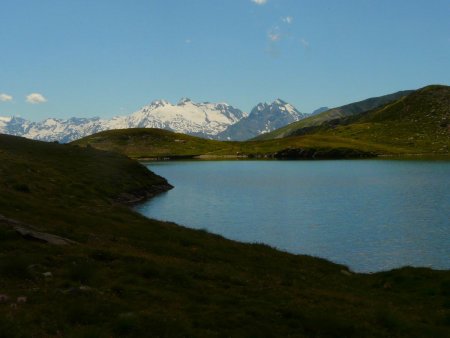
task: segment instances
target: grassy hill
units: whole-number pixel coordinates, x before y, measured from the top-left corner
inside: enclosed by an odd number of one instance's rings
[[[261,135],[255,138],[255,140],[266,140],[285,137],[295,135],[296,130],[320,125],[327,121],[356,115],[378,108],[408,95],[414,92],[410,90],[408,91],[401,91],[379,97],[375,97],[349,104],[339,107],[330,109],[324,112],[309,117],[293,123],[266,134]]]
[[[411,153],[448,154],[450,143],[450,86],[429,86],[384,106],[355,116],[324,122],[321,126],[293,131],[291,135],[308,134],[334,136],[406,149]]]
[[[320,259],[280,252],[263,245],[237,243],[200,231],[195,231],[172,224],[147,219],[134,212],[122,203],[160,192],[170,187],[164,179],[150,173],[141,165],[121,155],[88,148],[33,141],[0,134],[0,337],[263,337],[442,337],[450,335],[450,272],[408,268],[368,275],[350,273],[345,267]],[[59,235],[60,242],[47,240]]]
[[[91,146],[100,149],[113,151],[125,154],[130,157],[134,158],[157,157],[189,157],[223,150],[228,153],[232,147],[232,143],[230,143],[206,139],[154,128],[130,128],[132,129],[111,130],[98,133],[73,142],[72,144],[83,146]]]
[[[97,149],[115,151],[136,159],[157,158],[173,159],[194,157],[198,158],[259,157],[274,157],[282,151],[291,148],[302,148],[316,153],[321,152],[325,155],[332,150],[342,150],[342,156],[350,155],[347,151],[355,150],[363,154],[371,152],[389,152],[391,148],[380,145],[375,145],[337,137],[319,136],[311,135],[307,137],[259,141],[234,142],[209,140],[159,129],[147,128],[112,130],[98,133],[73,142],[71,144],[83,147],[92,147]]]
[[[394,144],[403,147],[409,147],[414,149],[418,152],[426,152],[443,153],[448,154],[450,143],[450,87],[446,86],[431,86],[418,91],[381,109],[364,114],[353,123],[354,127],[341,132],[342,134],[352,138],[370,139],[377,143]],[[358,132],[365,125],[368,127],[364,133]]]

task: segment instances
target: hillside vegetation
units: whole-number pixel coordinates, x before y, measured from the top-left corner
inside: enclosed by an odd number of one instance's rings
[[[119,152],[133,158],[149,158],[154,157],[163,158],[194,157],[208,158],[215,157],[283,157],[287,154],[292,154],[286,157],[313,158],[332,158],[365,157],[377,155],[399,155],[414,154],[448,156],[450,141],[450,86],[430,86],[409,94],[409,92],[400,92],[377,100],[373,99],[346,106],[338,111],[339,115],[344,111],[347,117],[329,119],[334,109],[297,122],[268,134],[263,138],[242,142],[223,142],[203,139],[156,129],[129,129],[101,132],[74,142],[74,144]],[[378,105],[391,99],[390,103],[375,109],[363,112],[361,110],[374,105]],[[300,152],[308,156],[295,156]],[[396,96],[400,99],[392,101]]]
[[[380,152],[391,152],[397,149],[380,145],[332,136],[321,136],[311,135],[307,137],[301,137],[261,141],[234,142],[209,140],[159,129],[151,129],[137,128],[106,131],[78,140],[71,144],[83,147],[92,147],[97,149],[115,151],[136,159],[146,159],[150,158],[165,159],[196,158],[206,159],[215,158],[230,158],[248,157],[252,158],[265,157],[274,158],[284,150],[292,148],[300,148],[312,151],[319,154],[326,154],[332,150],[342,150],[343,156],[346,151],[356,150],[368,156]]]
[[[263,245],[237,243],[202,231],[193,231],[177,225],[147,219],[121,204],[171,188],[164,179],[150,173],[141,165],[121,155],[88,148],[32,141],[16,137],[0,135],[0,337],[289,337],[442,337],[450,335],[450,272],[418,268],[406,268],[368,275],[350,273],[346,267],[315,258],[280,252]]]
[[[310,131],[316,134],[341,137],[408,149],[413,153],[425,153],[448,154],[450,143],[450,86],[430,86],[415,92],[401,99],[397,100],[378,109],[372,110],[350,118],[338,120],[334,123],[324,124],[322,128]],[[291,135],[303,132],[298,130]]]
[[[324,123],[324,122],[341,118],[353,116],[375,109],[402,98],[414,92],[410,90],[408,91],[402,91],[384,96],[371,98],[339,107],[330,109],[318,114],[313,115],[297,122],[293,123],[269,133],[263,134],[255,138],[255,140],[266,140],[285,137],[294,135],[297,130],[310,127],[318,126]]]

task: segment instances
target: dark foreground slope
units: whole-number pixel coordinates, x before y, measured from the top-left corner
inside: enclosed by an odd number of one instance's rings
[[[344,267],[320,259],[283,253],[262,245],[239,244],[201,231],[190,230],[176,225],[146,219],[116,201],[141,196],[143,191],[150,194],[169,188],[164,180],[145,171],[142,166],[122,156],[87,148],[44,143],[0,135],[0,305],[0,337],[249,337],[442,337],[450,335],[450,272],[408,268],[370,275],[352,274]]]

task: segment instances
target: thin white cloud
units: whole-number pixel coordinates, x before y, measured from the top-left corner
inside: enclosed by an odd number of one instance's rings
[[[9,102],[13,100],[13,97],[10,95],[4,93],[0,93],[0,101],[3,102]]]
[[[308,42],[305,38],[301,38],[300,41],[300,42],[305,49],[309,48],[310,45],[309,40]]]
[[[293,22],[294,18],[291,16],[285,16],[287,17],[283,17],[282,20],[284,22],[288,24],[291,24]]]
[[[268,36],[269,40],[273,42],[279,41],[281,39],[281,35],[280,33],[270,32],[269,31]]]
[[[251,0],[252,2],[258,5],[262,5],[266,4],[268,0]]]
[[[33,104],[41,104],[47,102],[47,100],[42,94],[38,93],[32,93],[26,96],[26,102]]]
[[[274,27],[268,31],[267,36],[270,42],[276,42],[280,40],[282,36],[281,32],[280,31],[279,27]]]
[[[186,38],[185,43],[188,44],[192,43],[192,40],[191,39],[187,39]]]

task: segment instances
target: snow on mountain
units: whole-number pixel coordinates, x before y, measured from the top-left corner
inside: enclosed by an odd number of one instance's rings
[[[1,117],[0,115],[0,130],[1,130],[7,126],[11,120],[13,118],[9,117]]]
[[[266,103],[260,103],[252,109],[249,115],[238,122],[230,126],[224,131],[218,134],[216,138],[222,140],[246,140],[282,127],[293,122],[295,122],[308,116],[308,115],[300,112],[292,105],[280,99],[278,99],[270,104]]]
[[[138,127],[151,127],[171,130],[188,134],[206,137],[211,137],[225,130],[228,126],[237,122],[247,115],[242,111],[224,103],[196,103],[187,98],[183,98],[175,105],[163,100],[158,100],[153,102],[149,105],[144,107],[140,110],[124,118],[122,122],[126,124],[123,128]]]
[[[247,114],[225,103],[197,103],[185,98],[175,105],[165,100],[157,100],[130,115],[114,117],[110,119],[90,118],[82,118],[60,119],[51,118],[38,122],[33,122],[17,117],[0,117],[0,133],[4,133],[38,140],[68,142],[103,130],[133,128],[159,128],[204,137],[211,138],[223,131],[229,126],[244,118]]]
[[[260,103],[248,114],[225,103],[196,103],[187,98],[183,98],[176,105],[164,100],[156,100],[130,115],[114,117],[110,119],[92,118],[79,118],[61,119],[49,118],[39,122],[32,122],[19,117],[0,117],[0,133],[4,133],[34,139],[49,141],[69,142],[104,130],[134,128],[158,128],[212,139],[231,140],[244,140],[252,138],[262,133],[269,132],[306,117],[290,104],[280,99],[276,100],[270,104],[266,103]]]

